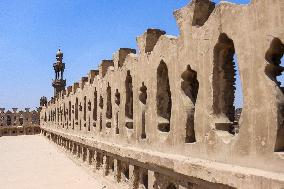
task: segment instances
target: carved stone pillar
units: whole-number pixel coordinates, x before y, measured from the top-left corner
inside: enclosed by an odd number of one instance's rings
[[[106,176],[109,174],[109,164],[108,160],[109,160],[108,156],[104,155],[103,156],[103,167],[102,165],[103,169],[103,175]]]
[[[118,182],[117,175],[118,172],[117,159],[115,159],[113,160],[114,164],[114,180]]]
[[[115,165],[115,170],[116,180],[118,183],[121,182],[121,161],[116,159],[115,158],[114,164],[115,162],[114,167]]]
[[[130,178],[129,182],[130,180],[129,184],[129,188],[134,189],[138,189],[139,187],[139,167],[137,166],[129,165],[129,178]]]
[[[94,155],[94,153],[92,149],[88,148],[88,157],[87,155],[88,159],[88,163],[89,165],[93,165]]]
[[[154,172],[150,170],[148,170],[148,189],[156,189],[155,185],[156,179],[156,177],[155,172]]]
[[[93,166],[93,170],[96,171],[97,159],[96,160],[97,155],[97,151],[95,149],[93,152],[93,160],[92,164]]]

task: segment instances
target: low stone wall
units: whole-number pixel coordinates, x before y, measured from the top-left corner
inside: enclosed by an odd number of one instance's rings
[[[174,164],[182,166],[185,160],[184,157],[180,157],[168,156],[168,154],[160,154],[145,150],[137,149],[131,149],[131,147],[121,146],[117,146],[93,140],[78,136],[67,135],[63,133],[53,131],[46,129],[42,129],[42,134],[50,140],[65,149],[66,153],[72,154],[73,158],[74,159],[89,166],[95,171],[108,178],[117,182],[118,183],[117,188],[124,189],[122,188],[141,189],[173,189],[177,188],[182,189],[195,189],[200,188],[209,189],[228,189],[233,187],[215,182],[210,182],[182,174],[178,171],[174,171]],[[206,171],[196,167],[200,173]],[[208,172],[211,168],[207,168]],[[168,166],[164,166],[165,163]]]
[[[248,189],[253,188],[280,188],[284,186],[284,179],[282,174],[278,173],[220,163],[201,159],[159,152],[137,148],[125,145],[121,145],[98,140],[80,135],[68,134],[63,132],[41,127],[41,133],[49,139],[65,149],[67,153],[72,154],[74,159],[86,164],[91,167],[95,171],[119,183],[119,188],[144,189],[200,189],[244,188]]]
[[[0,127],[0,137],[3,136],[10,136],[27,135],[31,135],[38,134],[40,133],[40,129],[39,125],[35,126],[4,126]]]

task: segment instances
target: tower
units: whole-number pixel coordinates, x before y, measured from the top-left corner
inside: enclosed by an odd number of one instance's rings
[[[59,49],[56,54],[56,63],[53,64],[53,66],[55,73],[55,80],[53,80],[52,85],[54,88],[54,96],[55,96],[60,92],[65,89],[66,84],[66,80],[63,79],[63,75],[65,68],[65,63],[61,62],[63,61],[63,54],[61,50]]]

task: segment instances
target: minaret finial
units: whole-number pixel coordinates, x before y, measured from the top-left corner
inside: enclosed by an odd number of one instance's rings
[[[56,63],[53,64],[54,69],[55,73],[55,81],[54,79],[52,85],[54,88],[54,96],[55,96],[61,91],[65,89],[66,84],[66,80],[63,79],[63,75],[65,68],[65,63],[63,63],[63,53],[60,48],[60,45],[59,48],[56,54]]]

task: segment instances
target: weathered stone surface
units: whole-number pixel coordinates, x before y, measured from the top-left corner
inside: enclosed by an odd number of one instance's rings
[[[283,90],[277,78],[283,71],[280,60],[284,52],[284,11],[284,4],[282,0],[254,0],[248,5],[237,5],[225,2],[215,5],[208,0],[195,0],[174,13],[180,30],[179,37],[166,35],[164,31],[156,29],[150,29],[137,39],[139,50],[137,55],[132,49],[121,49],[114,54],[114,60],[103,61],[98,74],[89,75],[84,81],[84,87],[67,87],[67,94],[58,95],[41,108],[41,126],[43,134],[54,140],[58,137],[95,150],[98,155],[99,164],[108,163],[109,157],[115,159],[113,167],[116,180],[134,188],[146,186],[150,188],[277,188],[284,188],[284,124],[284,101]],[[234,106],[235,80],[235,66],[239,68],[244,103],[242,112],[236,111]],[[58,109],[62,110],[65,114],[53,114]],[[233,56],[237,56],[238,62],[233,61]]]
[[[25,108],[25,111],[18,111],[18,108],[12,108],[13,112],[9,111],[9,110],[5,112],[5,108],[1,108],[0,117],[0,137],[3,136],[9,136],[26,135],[39,134],[40,132],[40,127],[39,129],[40,121],[39,117],[40,113],[40,109],[31,111],[30,112],[30,108]],[[41,102],[42,106],[45,102]],[[43,100],[45,99],[41,99],[41,101]]]

